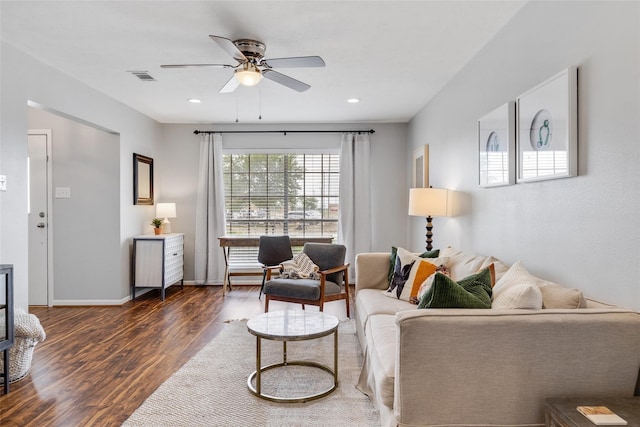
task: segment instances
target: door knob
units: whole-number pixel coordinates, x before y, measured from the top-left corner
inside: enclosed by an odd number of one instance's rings
[[[39,228],[44,228],[45,226],[45,224],[41,222],[42,223],[38,223],[37,226]]]

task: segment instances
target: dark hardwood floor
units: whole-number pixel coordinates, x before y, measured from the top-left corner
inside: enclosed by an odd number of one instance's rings
[[[136,410],[153,391],[209,342],[223,327],[226,320],[249,318],[263,312],[263,301],[258,300],[259,286],[237,286],[223,298],[221,287],[174,286],[167,289],[167,296],[164,302],[160,301],[158,292],[154,291],[121,306],[64,307],[31,307],[29,311],[39,317],[48,337],[35,348],[31,371],[26,378],[11,384],[10,394],[0,394],[0,426],[119,426]],[[344,301],[328,303],[324,310],[342,319],[346,318]],[[280,309],[301,309],[300,305],[272,302],[269,311]]]

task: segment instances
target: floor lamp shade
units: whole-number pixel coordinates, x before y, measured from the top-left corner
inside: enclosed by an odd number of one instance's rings
[[[416,216],[449,216],[449,191],[441,188],[411,188],[409,191],[409,215]]]
[[[411,216],[422,216],[427,218],[426,249],[432,250],[432,217],[437,216],[450,216],[449,201],[449,191],[445,189],[423,188],[411,188],[409,196],[409,207],[408,214]]]
[[[171,233],[171,226],[168,218],[176,218],[176,203],[156,203],[156,217],[165,219],[162,224],[162,233],[165,234]]]

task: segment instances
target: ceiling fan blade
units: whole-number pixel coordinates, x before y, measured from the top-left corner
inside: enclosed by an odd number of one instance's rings
[[[240,62],[245,62],[249,60],[246,57],[236,46],[233,41],[227,38],[213,35],[208,36],[213,40],[228,53],[235,59]]]
[[[306,56],[302,57],[292,57],[280,58],[266,59],[262,62],[266,62],[267,65],[272,68],[286,68],[309,67],[325,67],[325,62],[321,57],[317,56]]]
[[[234,75],[232,75],[230,80],[219,90],[219,93],[230,93],[234,91],[240,84],[238,80],[236,79]]]
[[[236,67],[231,65],[225,64],[171,64],[167,65],[162,65],[159,67],[164,68],[179,68],[200,67],[206,67],[227,68],[234,68]]]
[[[268,79],[288,87],[299,92],[303,92],[309,89],[311,86],[307,84],[275,71],[268,69],[262,71],[263,76]]]

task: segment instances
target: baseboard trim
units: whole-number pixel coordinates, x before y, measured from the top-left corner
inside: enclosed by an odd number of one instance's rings
[[[119,300],[53,300],[52,306],[119,306],[131,300],[131,294]],[[245,285],[260,285],[261,281],[254,282],[252,281],[246,280],[241,284],[231,284],[240,286]],[[140,289],[137,291],[136,298],[150,291],[157,290],[149,288],[147,289]],[[194,280],[184,280],[184,286],[204,286],[202,285],[197,285]],[[215,281],[217,282],[207,282],[205,286],[223,286],[221,282]],[[172,287],[181,285],[177,283],[170,286]]]
[[[52,306],[118,306],[123,304],[131,300],[131,296],[128,296],[119,300],[53,300]]]

